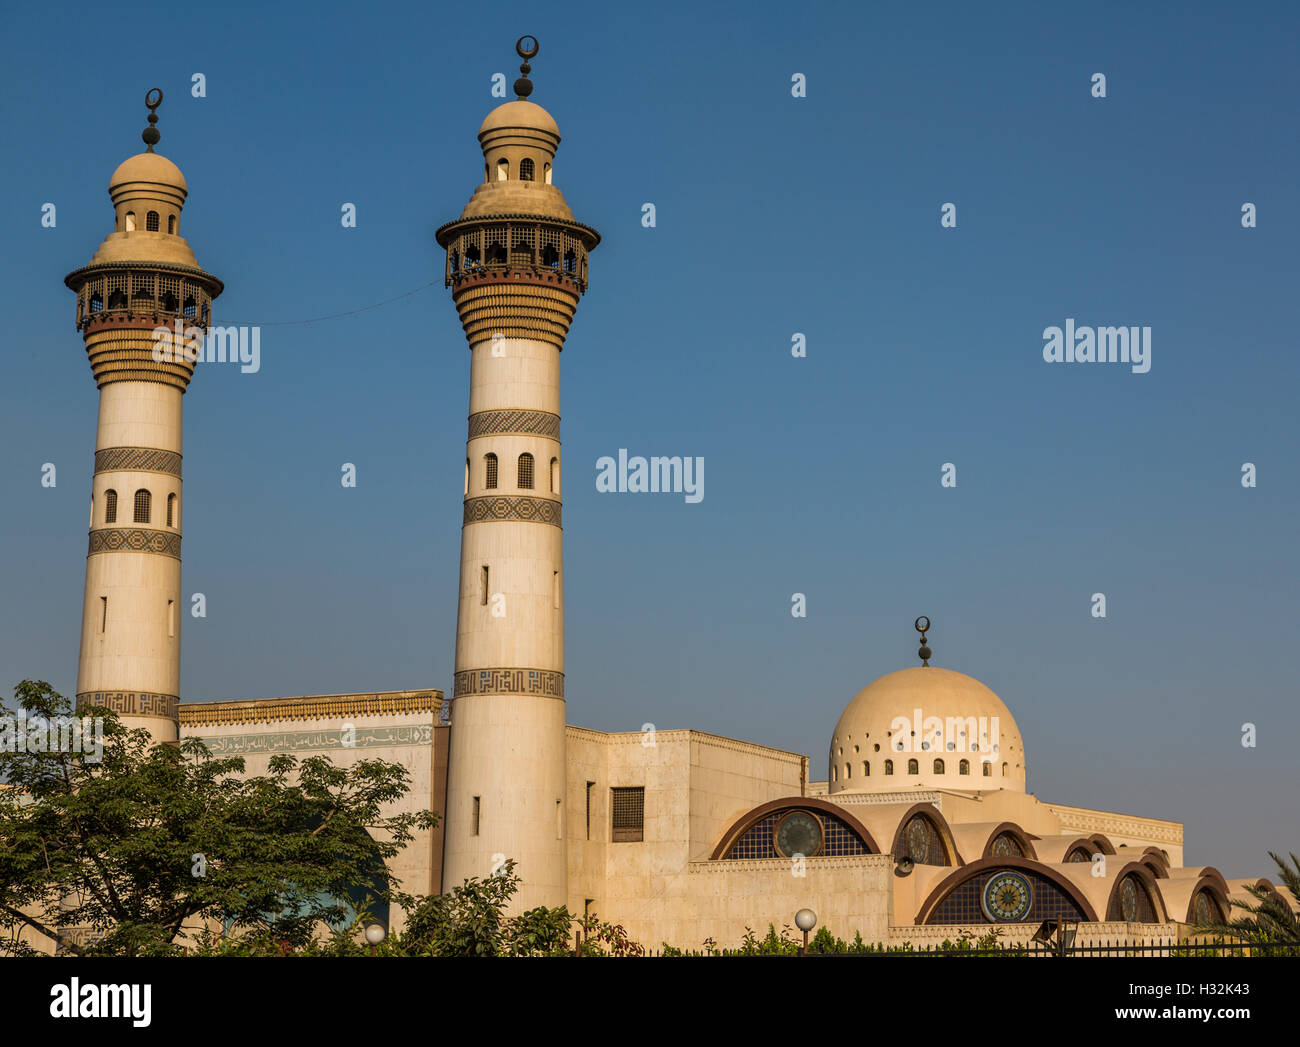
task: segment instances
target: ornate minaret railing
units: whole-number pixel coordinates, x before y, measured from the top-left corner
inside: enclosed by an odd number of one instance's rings
[[[536,40],[524,36],[516,47],[524,62],[515,88],[518,98],[491,111],[479,131],[485,175],[458,219],[439,228],[436,240],[447,251],[446,277],[472,353],[459,599],[444,852],[444,885],[489,875],[507,858],[516,860],[524,885],[514,902],[516,909],[566,904],[567,875],[564,833],[565,751],[563,565],[561,519],[560,353],[586,284],[588,255],[601,239],[595,230],[575,220],[552,177],[560,131],[546,110],[526,100],[532,89],[529,60],[537,54]]]

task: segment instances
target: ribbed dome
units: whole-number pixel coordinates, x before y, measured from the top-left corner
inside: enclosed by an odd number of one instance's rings
[[[186,179],[180,169],[171,161],[157,153],[143,152],[126,159],[114,172],[110,180],[110,189],[128,183],[149,183],[160,184],[180,189],[185,194],[188,190]]]
[[[485,132],[502,129],[535,129],[545,131],[559,138],[560,134],[557,124],[548,111],[535,103],[524,100],[516,100],[504,103],[491,111],[482,123],[479,133],[480,138]]]
[[[972,790],[1007,788],[1024,791],[1026,763],[1020,731],[1007,707],[993,691],[969,675],[934,667],[914,667],[883,676],[858,693],[841,716],[831,741],[829,792],[883,791],[916,788],[942,788]],[[908,774],[908,764],[915,758],[919,772]],[[968,774],[961,774],[962,760],[967,761]],[[892,774],[887,774],[886,760],[892,762]],[[942,770],[936,771],[935,760],[942,761]]]

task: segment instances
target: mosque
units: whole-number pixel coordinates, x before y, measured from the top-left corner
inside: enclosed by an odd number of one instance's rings
[[[274,753],[327,754],[340,766],[375,757],[404,765],[413,779],[404,807],[439,811],[442,820],[390,863],[389,872],[411,893],[437,893],[515,860],[524,883],[513,907],[560,906],[622,924],[632,938],[651,947],[738,943],[748,928],[782,927],[805,907],[838,937],[888,944],[924,943],[1000,928],[1004,941],[1024,941],[1050,916],[1079,922],[1079,937],[1143,942],[1186,933],[1185,925],[1221,918],[1250,881],[1227,880],[1212,867],[1183,865],[1183,826],[1178,822],[1041,801],[1027,790],[1028,757],[1010,708],[979,680],[929,663],[928,619],[918,618],[921,664],[885,674],[854,696],[829,734],[829,780],[811,781],[807,755],[691,730],[604,733],[566,722],[560,361],[601,235],[575,218],[559,187],[557,123],[529,97],[536,40],[524,36],[515,99],[493,108],[478,130],[484,173],[460,215],[436,230],[448,286],[471,353],[454,685],[450,703],[439,689],[188,703],[180,700],[183,399],[196,369],[183,353],[157,359],[152,331],[176,322],[208,329],[223,282],[202,268],[180,228],[189,188],[179,167],[155,151],[160,92],[150,92],[146,150],[122,162],[109,181],[115,224],[88,264],[65,277],[100,396],[77,691],[78,706],[106,705],[162,742],[199,737],[219,756],[242,754],[249,774],[262,774]]]

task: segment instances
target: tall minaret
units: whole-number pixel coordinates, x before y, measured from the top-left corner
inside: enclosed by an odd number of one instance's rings
[[[161,136],[155,125],[163,93],[155,88],[146,95],[149,125],[142,134],[147,150],[124,161],[111,176],[109,191],[115,212],[115,225],[88,265],[66,276],[65,284],[78,295],[76,319],[100,393],[77,692],[77,706],[108,706],[120,714],[127,727],[148,727],[156,741],[177,740],[181,620],[181,519],[182,398],[195,367],[193,348],[154,339],[158,327],[190,329],[191,344],[210,323],[210,302],[222,292],[222,282],[202,269],[179,231],[181,212],[187,193],[186,180],[175,164],[153,151]]]
[[[444,841],[444,885],[490,875],[504,858],[514,858],[524,885],[512,903],[515,910],[566,904],[567,871],[564,833],[565,747],[563,574],[561,517],[560,352],[587,281],[587,255],[601,239],[594,229],[575,221],[552,177],[560,133],[550,113],[530,101],[529,62],[539,51],[534,37],[520,38],[521,74],[514,86],[518,98],[488,113],[478,134],[485,160],[484,177],[458,219],[441,227],[435,236],[447,252],[446,275],[472,353],[459,602]]]

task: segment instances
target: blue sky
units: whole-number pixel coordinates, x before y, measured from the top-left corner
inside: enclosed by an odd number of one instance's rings
[[[1014,711],[1028,747],[1030,787],[1041,799],[1184,820],[1189,863],[1214,862],[1227,876],[1272,872],[1265,851],[1298,849],[1295,672],[1286,655],[1297,614],[1296,189],[1297,15],[1292,5],[1088,5],[743,5],[320,4],[310,8],[224,4],[185,24],[171,4],[95,5],[57,24],[33,7],[8,11],[1,76],[11,148],[0,177],[6,341],[0,397],[0,687],[34,676],[74,691],[97,398],[62,275],[86,263],[112,224],[107,177],[140,143],[146,89],[163,87],[160,148],[189,178],[184,231],[202,265],[225,280],[217,322],[293,321],[367,306],[436,280],[422,292],[347,319],[263,328],[261,372],[202,368],[186,397],[184,592],[207,595],[208,618],[184,620],[183,698],[201,700],[451,685],[469,359],[431,233],[458,213],[482,174],[476,135],[496,72],[516,78],[515,37],[536,34],[535,95],[564,133],[554,175],[577,217],[602,231],[588,291],[563,354],[568,720],[602,730],[691,727],[808,753],[821,778],[833,724],[854,693],[881,674],[916,663],[913,617],[930,615],[935,664],[976,675]],[[1044,363],[1042,330],[1069,318],[1081,324],[1151,326],[1152,369]],[[633,454],[703,456],[706,498],[596,492],[596,460],[623,447]],[[340,463],[358,464],[357,489],[339,486]],[[58,465],[58,487],[40,487],[41,463]],[[1258,488],[1240,486],[1242,462],[1257,464]],[[358,228],[340,227],[342,203],[357,204]],[[1242,203],[1257,205],[1258,228],[1241,228]],[[957,204],[957,228],[940,228],[943,203]],[[41,228],[42,203],[57,204],[57,228]],[[942,463],[957,465],[957,488],[940,487]],[[794,592],[807,594],[808,618],[791,618]],[[1106,593],[1108,617],[1091,617],[1092,593]],[[807,335],[807,358],[790,356],[792,333]],[[1240,745],[1244,722],[1258,725],[1257,748]],[[207,98],[190,97],[193,73],[206,75]],[[1093,73],[1107,75],[1107,98],[1091,97]],[[792,74],[807,76],[807,98],[791,97]]]

